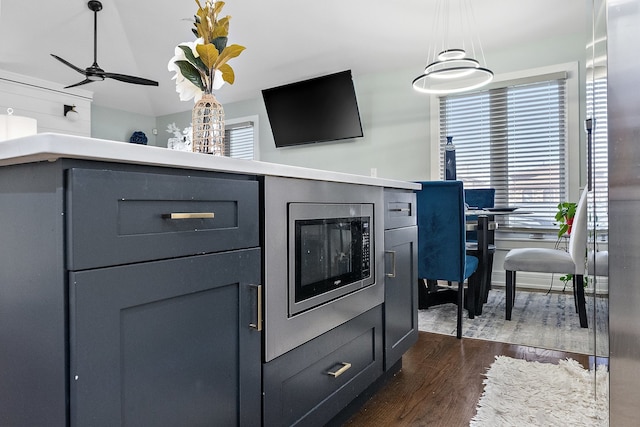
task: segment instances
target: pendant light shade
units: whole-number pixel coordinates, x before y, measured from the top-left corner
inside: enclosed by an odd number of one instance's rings
[[[470,0],[438,0],[434,17],[433,33],[429,41],[430,45],[426,66],[423,73],[413,80],[413,86],[416,91],[432,94],[446,94],[463,92],[479,88],[489,83],[493,78],[493,72],[484,66],[486,62],[479,38],[471,33],[476,27]]]

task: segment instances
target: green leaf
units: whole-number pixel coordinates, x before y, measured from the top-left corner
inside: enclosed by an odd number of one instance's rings
[[[175,61],[175,63],[179,68],[182,75],[201,90],[204,91],[205,89],[200,73],[193,64],[188,61],[183,60]]]
[[[558,237],[560,237],[565,234],[568,230],[569,227],[568,224],[562,224],[559,229],[558,233]]]
[[[182,45],[177,46],[184,52],[186,58],[190,63],[198,68],[203,72],[207,73],[208,69],[200,58],[196,58],[191,49],[188,46]]]
[[[218,50],[216,48],[213,44],[207,44],[201,45],[199,44],[195,46],[200,58],[208,70],[209,69],[213,68],[219,56]]]
[[[216,37],[212,42],[220,54],[226,47],[228,41],[228,37]]]

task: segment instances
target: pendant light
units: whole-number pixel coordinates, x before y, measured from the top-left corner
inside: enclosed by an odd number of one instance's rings
[[[493,78],[493,72],[483,66],[486,62],[479,38],[471,33],[476,27],[470,0],[437,0],[432,36],[428,53],[427,62],[424,72],[413,80],[413,88],[417,91],[430,94],[445,94],[458,93],[479,88],[489,83]],[[451,12],[451,6],[457,4],[458,8]],[[475,58],[480,58],[482,62]]]

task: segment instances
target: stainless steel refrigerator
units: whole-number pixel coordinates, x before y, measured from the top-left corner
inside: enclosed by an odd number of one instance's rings
[[[607,0],[608,107],[609,175],[609,302],[610,358],[610,426],[636,426],[640,418],[640,0]]]

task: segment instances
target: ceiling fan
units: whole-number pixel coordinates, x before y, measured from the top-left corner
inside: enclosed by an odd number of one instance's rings
[[[95,0],[88,1],[88,8],[94,12],[94,61],[92,65],[84,70],[76,66],[56,55],[52,54],[51,55],[58,60],[86,77],[83,81],[64,87],[67,88],[75,87],[96,81],[101,81],[107,78],[111,78],[120,81],[128,83],[144,85],[158,86],[158,82],[138,77],[121,74],[106,72],[97,64],[97,12],[102,10],[102,2]]]

